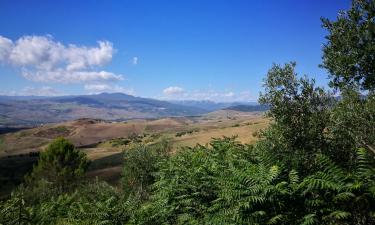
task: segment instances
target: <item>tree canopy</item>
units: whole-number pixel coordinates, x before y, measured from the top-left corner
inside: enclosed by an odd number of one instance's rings
[[[86,156],[82,151],[76,150],[73,144],[67,140],[63,138],[57,138],[47,146],[46,150],[40,153],[39,159],[37,164],[30,175],[27,180],[30,184],[34,184],[39,182],[40,179],[63,191],[68,188],[73,186],[73,184],[83,176],[89,165],[89,161]]]
[[[341,89],[350,86],[358,86],[365,90],[375,91],[375,1],[371,0],[353,0],[351,9],[345,11],[341,11],[338,16],[336,21],[331,21],[325,18],[322,18],[323,26],[328,32],[326,38],[328,42],[324,44],[323,51],[323,61],[322,66],[328,70],[332,79],[330,83],[333,87]]]

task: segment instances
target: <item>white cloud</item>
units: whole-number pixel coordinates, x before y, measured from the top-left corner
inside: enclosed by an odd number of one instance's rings
[[[232,91],[218,91],[211,88],[204,90],[200,90],[186,91],[180,87],[170,87],[163,90],[163,95],[160,99],[171,100],[198,100],[196,101],[204,100],[208,100],[218,102],[222,102],[245,101],[256,101],[249,91],[243,91],[239,93]]]
[[[223,96],[226,97],[232,97],[236,95],[232,92],[226,92],[228,93],[224,93]]]
[[[112,44],[107,41],[98,41],[98,46],[93,47],[81,46],[77,46],[72,44],[66,45],[54,40],[52,36],[24,36],[14,41],[4,37],[0,36],[0,62],[4,64],[11,65],[21,69],[22,75],[27,79],[39,82],[73,83],[99,81],[111,81],[124,79],[119,75],[106,71],[98,71],[98,68],[103,66],[111,61],[115,51]]]
[[[28,70],[24,70],[22,73],[25,78],[37,82],[44,82],[65,83],[81,83],[99,81],[117,81],[123,79],[121,75],[117,75],[110,72],[104,71],[69,71],[61,69],[58,69],[50,71],[36,71],[32,72]]]
[[[59,96],[64,94],[59,91],[54,89],[54,88],[48,86],[45,86],[41,87],[26,87],[19,91],[0,92],[0,95],[15,96]]]
[[[11,51],[13,47],[13,44],[11,40],[4,37],[0,36],[0,62],[1,62],[5,63],[10,54]]]
[[[132,63],[133,65],[137,65],[138,63],[138,57],[133,57],[132,59]]]
[[[103,84],[86,84],[84,87],[86,91],[87,91],[91,94],[96,94],[105,92],[112,93],[123,93],[131,95],[135,95],[135,93],[134,89],[128,89],[117,85],[111,86],[113,85]]]
[[[164,94],[168,96],[180,96],[184,93],[184,89],[180,87],[176,86],[172,86],[165,88],[163,91]]]

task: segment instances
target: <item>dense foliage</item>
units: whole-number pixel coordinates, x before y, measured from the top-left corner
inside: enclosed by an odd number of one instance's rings
[[[307,172],[312,168],[313,160],[314,155],[319,152],[326,152],[328,148],[326,141],[324,137],[324,132],[329,120],[329,111],[333,101],[332,97],[321,88],[315,86],[315,81],[305,77],[298,79],[295,69],[296,63],[288,63],[283,67],[279,65],[275,65],[270,69],[264,82],[265,90],[261,94],[259,99],[260,103],[271,105],[267,115],[274,120],[269,129],[262,134],[266,139],[266,147],[265,151],[271,151],[274,156],[279,160],[287,160],[283,162],[293,168],[300,168]]]
[[[225,138],[212,141],[210,148],[200,146],[190,149],[186,149],[171,157],[168,163],[162,164],[158,176],[158,180],[153,186],[153,192],[150,202],[145,204],[137,216],[137,223],[142,224],[213,224],[330,224],[334,223],[347,224],[373,224],[375,220],[374,216],[375,210],[375,173],[374,162],[364,149],[359,149],[356,153],[356,159],[355,168],[349,172],[337,165],[326,156],[319,154],[315,156],[317,171],[303,177],[295,170],[287,170],[285,166],[278,166],[269,158],[256,154],[251,146],[241,145],[231,138]]]
[[[353,0],[352,7],[350,10],[340,12],[336,21],[331,21],[328,19],[322,19],[324,28],[330,33],[326,36],[327,42],[323,48],[323,62],[322,66],[328,70],[332,77],[331,85],[337,88],[360,85],[364,90],[375,90],[375,57],[375,1],[371,0]]]
[[[57,139],[42,153],[38,164],[27,178],[25,184],[16,189],[9,199],[0,203],[0,225],[15,224],[286,224],[299,224],[303,225],[322,224],[365,225],[375,224],[375,121],[374,70],[373,15],[375,3],[369,0],[354,0],[352,9],[342,14],[335,23],[324,19],[324,24],[329,30],[328,43],[324,48],[323,64],[331,74],[333,84],[340,89],[341,97],[335,97],[320,87],[316,87],[314,80],[298,76],[295,71],[296,64],[274,65],[268,72],[264,85],[265,89],[259,100],[269,108],[267,115],[271,121],[270,127],[260,133],[260,139],[255,145],[245,145],[237,142],[235,136],[212,140],[209,146],[197,146],[173,151],[169,142],[165,140],[159,143],[137,144],[130,149],[125,149],[121,191],[99,181],[92,182],[82,179],[88,164],[86,156],[65,139]]]

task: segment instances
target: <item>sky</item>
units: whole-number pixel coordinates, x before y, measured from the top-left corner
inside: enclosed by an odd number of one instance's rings
[[[297,72],[315,79],[318,85],[327,87],[328,73],[320,67],[322,53],[321,49],[325,39],[326,32],[321,26],[320,17],[335,19],[339,11],[348,9],[351,3],[347,0],[316,0],[312,1],[292,0],[279,1],[251,0],[128,0],[108,1],[100,0],[74,1],[1,0],[0,5],[0,95],[65,95],[94,94],[104,92],[121,92],[138,96],[170,100],[250,101],[256,101],[262,88],[262,82],[273,63],[282,64],[292,61],[297,61]]]

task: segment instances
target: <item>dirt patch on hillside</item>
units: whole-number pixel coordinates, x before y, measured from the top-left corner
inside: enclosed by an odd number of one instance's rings
[[[45,129],[40,130],[36,132],[33,136],[52,139],[59,137],[64,137],[69,136],[71,132],[71,128],[69,128],[65,126],[59,125],[61,126],[57,126]]]
[[[136,134],[137,135],[143,133],[145,126],[143,123],[126,123],[128,124],[120,123],[97,123],[93,124],[87,124],[79,127],[75,130],[74,134],[67,138],[72,141],[76,146],[80,147],[102,142],[110,139],[117,138],[125,137]]]
[[[188,125],[188,123],[186,120],[170,118],[164,118],[166,119],[161,119],[148,122],[145,130],[149,132],[157,132],[169,130],[173,130],[174,129],[183,127]]]

